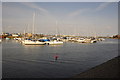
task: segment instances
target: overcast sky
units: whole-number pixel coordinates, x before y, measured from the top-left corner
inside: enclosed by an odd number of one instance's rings
[[[27,33],[28,32],[32,32],[32,26],[33,14],[35,11],[35,33],[52,34],[61,33],[59,34],[72,35],[84,35],[89,36],[91,35],[96,36],[94,35],[102,36],[113,35],[118,34],[118,3],[116,2],[3,2],[2,7],[3,31],[4,32],[21,32],[23,33],[25,29]]]

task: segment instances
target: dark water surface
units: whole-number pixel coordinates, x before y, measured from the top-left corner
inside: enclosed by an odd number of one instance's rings
[[[91,44],[87,44],[75,43],[67,42],[62,45],[23,45],[18,42],[11,40],[2,42],[2,49],[3,69],[2,67],[3,72],[2,77],[5,78],[66,78],[71,77],[84,71],[89,69],[93,67],[109,60],[117,56],[118,56],[118,40],[116,39],[107,39],[104,41],[103,41],[97,43]],[[54,56],[57,54],[59,57],[57,61],[54,61]]]

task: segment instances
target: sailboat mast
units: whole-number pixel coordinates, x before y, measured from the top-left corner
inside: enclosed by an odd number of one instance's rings
[[[56,36],[60,35],[58,26],[58,22],[56,20]]]
[[[32,33],[34,36],[35,31],[34,30],[35,24],[34,26],[35,20],[35,13],[33,13],[33,29]]]
[[[24,40],[26,36],[26,29],[27,27],[25,25],[24,34]]]
[[[29,34],[29,24],[27,24],[27,30]]]
[[[56,23],[56,37],[58,35],[57,26],[57,20]]]
[[[24,40],[25,38],[25,29],[24,31]]]

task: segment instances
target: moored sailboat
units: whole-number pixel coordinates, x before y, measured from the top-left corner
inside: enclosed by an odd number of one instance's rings
[[[44,45],[45,43],[46,42],[42,42],[37,40],[25,40],[21,42],[26,45]]]
[[[38,40],[29,39],[26,39],[22,40],[22,43],[26,45],[44,45],[45,43],[46,42],[42,42]],[[34,33],[34,26],[35,16],[35,12],[33,15],[33,31],[32,38],[34,38],[34,35],[33,37]]]

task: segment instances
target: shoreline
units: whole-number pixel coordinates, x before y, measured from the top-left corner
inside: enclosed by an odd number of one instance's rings
[[[120,60],[120,56],[116,57],[106,62],[92,68],[88,70],[74,76],[71,78],[119,78],[119,63],[118,63]]]

